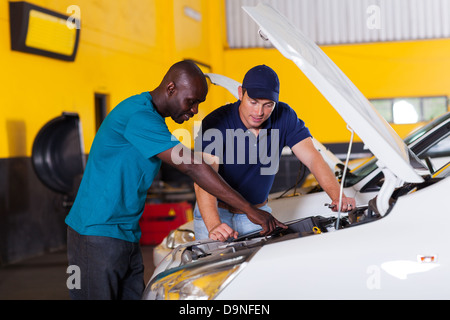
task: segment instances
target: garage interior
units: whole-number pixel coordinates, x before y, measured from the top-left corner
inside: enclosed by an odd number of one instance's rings
[[[180,60],[193,60],[203,71],[222,74],[240,82],[247,69],[257,64],[268,64],[278,72],[282,86],[281,100],[288,102],[325,147],[343,159],[347,153],[349,135],[344,121],[304,76],[276,50],[258,36],[257,26],[242,12],[241,6],[258,4],[258,0],[135,0],[112,2],[108,0],[32,0],[28,1],[3,1],[0,5],[0,63],[3,73],[0,103],[0,300],[69,300],[67,289],[66,227],[64,220],[75,198],[94,137],[104,118],[122,99],[154,88],[169,66]],[[448,102],[450,75],[450,0],[387,1],[383,0],[265,0],[284,14],[317,43],[368,98],[402,138],[424,123],[449,110]],[[192,219],[192,209],[195,204],[195,195],[191,179],[168,166],[163,165],[149,192],[141,224],[143,231],[141,242],[145,268],[145,281],[149,280],[153,270],[153,249],[172,230]],[[307,173],[293,154],[288,152],[282,156],[272,192],[288,190],[304,181]],[[199,121],[219,106],[235,100],[227,90],[211,87],[208,98],[194,120]],[[40,29],[28,21],[31,12],[38,12],[68,22],[63,27],[49,24]],[[415,117],[399,118],[393,110],[398,101],[406,101],[416,112]],[[352,160],[372,155],[356,136],[352,149]],[[180,126],[195,135],[193,120]],[[181,127],[171,120],[166,121],[171,132]],[[323,111],[319,118],[316,111],[319,106]],[[193,141],[182,141],[191,147]]]

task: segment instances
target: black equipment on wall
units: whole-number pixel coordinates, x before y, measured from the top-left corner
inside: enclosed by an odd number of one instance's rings
[[[85,168],[85,159],[82,135],[82,131],[79,116],[75,113],[63,113],[61,116],[51,120],[39,131],[34,141],[32,151],[32,162],[35,173],[44,185],[56,192],[68,195],[72,195],[76,194],[77,184],[81,178]]]

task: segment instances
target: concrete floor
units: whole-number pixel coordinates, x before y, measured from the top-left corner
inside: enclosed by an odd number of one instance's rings
[[[68,290],[66,286],[66,282],[69,275],[66,272],[68,266],[66,252],[64,249],[59,251],[45,254],[41,256],[29,259],[25,261],[0,268],[0,300],[69,300]],[[144,275],[144,280],[146,284],[154,271],[153,260],[153,246],[141,246],[145,268]]]

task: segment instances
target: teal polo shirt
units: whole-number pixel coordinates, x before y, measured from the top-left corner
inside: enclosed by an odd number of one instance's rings
[[[150,93],[145,92],[126,99],[114,108],[104,120],[96,136],[92,145],[84,174],[74,203],[65,221],[74,230],[83,235],[105,236],[120,239],[131,242],[139,242],[141,234],[139,223],[145,204],[147,193],[161,165],[161,160],[156,155],[175,146],[180,143],[169,131],[164,119],[155,109]]]

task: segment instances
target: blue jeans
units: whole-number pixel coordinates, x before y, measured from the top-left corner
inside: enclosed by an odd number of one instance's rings
[[[238,237],[255,231],[263,230],[261,226],[253,223],[249,220],[246,214],[234,214],[223,208],[218,208],[220,220],[228,225],[234,230],[238,232]],[[194,226],[195,238],[196,240],[207,239],[209,238],[209,233],[203,220],[197,204],[196,203],[194,210]],[[267,204],[259,208],[260,209],[271,213],[272,210]]]
[[[81,288],[68,289],[71,299],[78,300],[114,300],[118,299],[127,300],[134,300],[141,299],[144,288],[144,269],[142,256],[139,244],[109,237],[95,236],[87,236],[81,235],[68,226],[67,237],[67,252],[69,265],[75,265],[79,267],[81,283]]]

